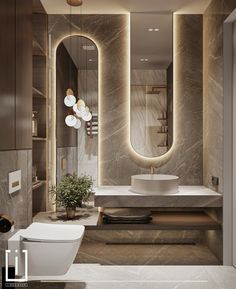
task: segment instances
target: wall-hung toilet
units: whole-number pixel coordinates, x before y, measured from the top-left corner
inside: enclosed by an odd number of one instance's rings
[[[13,237],[8,240],[8,248],[12,251],[22,252],[22,250],[28,250],[28,272],[29,276],[47,276],[64,275],[68,270],[72,264],[75,258],[83,238],[85,228],[81,225],[67,225],[36,223],[32,223],[27,229],[18,231]],[[22,271],[23,265],[23,254],[19,256],[19,266]],[[9,259],[9,264],[14,266],[14,260],[11,256]]]

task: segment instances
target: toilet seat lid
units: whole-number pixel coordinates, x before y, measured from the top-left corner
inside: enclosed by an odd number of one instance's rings
[[[78,240],[82,238],[85,229],[83,225],[74,225],[54,224],[36,223],[32,223],[27,229],[23,230],[22,229],[21,237],[28,240],[28,241],[41,242],[73,242]]]

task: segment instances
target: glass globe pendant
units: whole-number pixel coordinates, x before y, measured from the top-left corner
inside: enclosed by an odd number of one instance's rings
[[[65,121],[66,125],[70,127],[72,127],[76,125],[77,119],[74,115],[68,115],[67,117],[66,115]]]
[[[91,120],[92,118],[92,114],[89,112],[88,112],[82,117],[85,122],[86,120],[86,122]]]
[[[74,126],[75,129],[79,129],[81,127],[81,123],[80,119],[77,118],[76,123]]]
[[[66,93],[66,97],[64,99],[64,104],[68,107],[73,107],[76,102],[76,98],[75,98],[73,90],[69,88],[70,89],[67,89]]]

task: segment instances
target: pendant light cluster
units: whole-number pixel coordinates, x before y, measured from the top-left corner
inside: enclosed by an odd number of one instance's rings
[[[81,126],[81,119],[85,121],[86,122],[90,121],[92,118],[92,114],[89,109],[89,108],[81,98],[77,100],[72,89],[68,88],[66,92],[66,97],[64,98],[64,102],[65,106],[69,107],[68,114],[65,119],[66,126],[73,127],[78,130]],[[72,12],[71,10],[72,6],[81,6],[82,4],[82,0],[67,0],[67,2],[70,6],[70,16],[72,16]],[[70,19],[70,32],[71,36],[69,37],[72,37],[71,28],[72,19]],[[70,44],[70,49],[72,46],[70,42]],[[81,13],[82,15],[82,10]]]
[[[64,104],[71,109],[69,109],[68,114],[65,119],[66,126],[73,127],[78,130],[81,126],[81,122],[80,118],[84,120],[86,122],[91,120],[92,119],[92,115],[89,109],[89,108],[82,99],[78,99],[78,101],[76,101],[73,90],[69,88],[66,92],[66,96],[64,99]]]

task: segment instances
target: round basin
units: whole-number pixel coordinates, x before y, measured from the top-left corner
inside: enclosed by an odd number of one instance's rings
[[[179,177],[174,175],[156,174],[144,174],[140,175],[135,175],[131,177],[131,191],[136,193],[150,195],[160,195],[171,194],[175,194],[178,192],[179,178]]]

